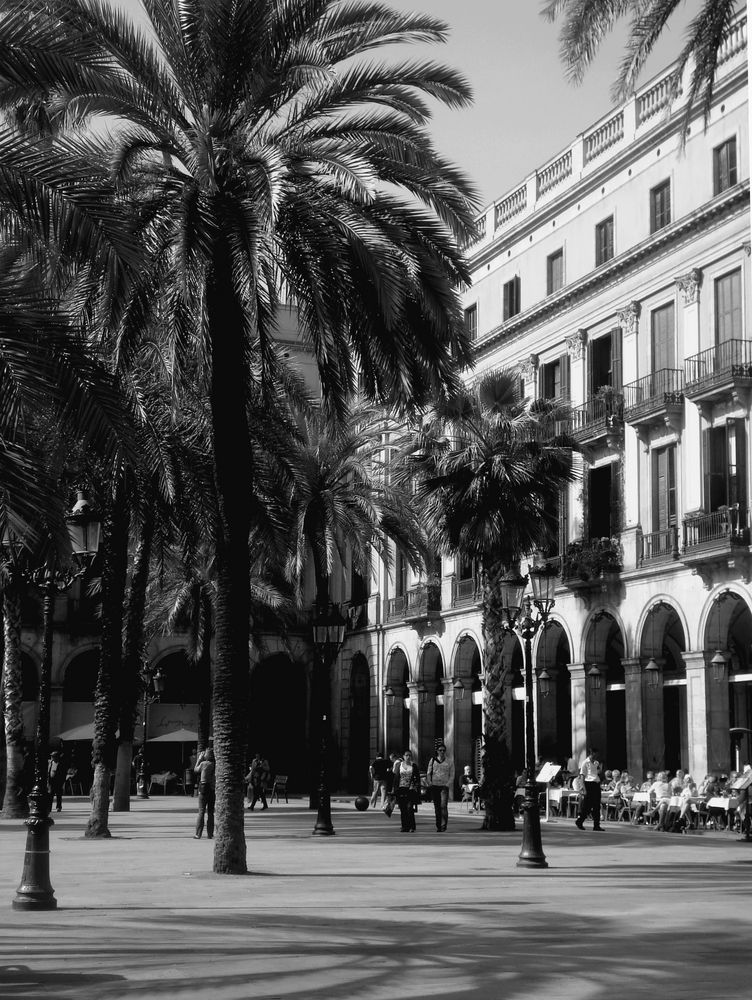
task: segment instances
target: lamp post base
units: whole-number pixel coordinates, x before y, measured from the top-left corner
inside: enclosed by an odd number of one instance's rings
[[[20,883],[11,907],[18,910],[53,910],[57,908],[57,901],[50,880],[49,818],[42,815],[33,815],[26,821],[28,829],[23,869]]]
[[[316,821],[312,834],[314,836],[332,836],[336,834],[332,823],[329,795],[319,794],[319,804]]]
[[[537,786],[528,784],[525,788],[525,798],[523,804],[523,838],[521,852],[516,866],[528,868],[547,868],[548,864],[542,849],[541,831],[537,795]]]

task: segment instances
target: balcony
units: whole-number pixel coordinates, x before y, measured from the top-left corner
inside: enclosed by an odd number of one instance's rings
[[[431,619],[440,615],[441,607],[441,589],[439,584],[419,584],[401,595],[387,600],[386,622],[403,621],[408,623]]]
[[[572,542],[567,547],[566,553],[561,562],[561,579],[564,586],[572,588],[588,587],[601,581],[606,581],[620,573],[623,568],[623,551],[618,538],[609,538],[605,537]]]
[[[683,409],[684,372],[679,369],[663,368],[625,386],[623,390],[623,413],[625,421],[635,427],[639,436],[644,438],[650,425],[664,425],[670,429],[679,431]]]
[[[639,565],[654,564],[676,560],[679,556],[678,528],[675,524],[665,529],[638,535],[638,549],[637,553]]]
[[[572,436],[582,444],[592,444],[604,437],[610,447],[616,446],[623,432],[623,418],[624,398],[622,392],[608,388],[599,392],[584,404],[572,408]]]
[[[738,403],[748,407],[752,385],[752,342],[739,338],[725,341],[685,360],[685,395],[698,405],[706,419],[709,415],[709,409],[716,402],[731,397]]]
[[[452,594],[451,599],[453,608],[478,606],[482,601],[482,589],[479,578],[474,577],[459,580],[455,578],[452,581]]]
[[[747,507],[736,504],[706,514],[694,514],[685,517],[683,523],[683,547],[682,562],[691,566],[704,562],[722,559],[735,551],[746,550],[750,544],[749,511]]]

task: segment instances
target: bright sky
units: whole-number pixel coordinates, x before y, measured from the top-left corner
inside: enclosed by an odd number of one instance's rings
[[[394,6],[433,13],[449,25],[451,32],[447,45],[413,51],[418,58],[433,58],[456,68],[470,81],[475,97],[472,108],[453,112],[438,106],[432,131],[438,146],[469,174],[479,191],[483,205],[497,199],[570,144],[575,137],[608,112],[611,106],[610,91],[621,57],[622,35],[608,39],[582,85],[577,88],[567,81],[559,59],[558,29],[540,16],[541,0],[390,0]],[[671,63],[680,50],[689,15],[680,11],[678,23],[667,29],[647,68],[643,83]],[[131,11],[140,7],[140,0],[115,0]],[[689,12],[699,6],[699,0],[687,0],[685,6]]]

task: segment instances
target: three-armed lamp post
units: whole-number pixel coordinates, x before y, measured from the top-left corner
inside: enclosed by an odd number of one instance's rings
[[[312,628],[313,645],[316,657],[315,668],[319,680],[314,686],[318,694],[319,701],[317,707],[320,725],[320,761],[318,809],[313,835],[330,836],[335,834],[331,818],[330,794],[328,776],[329,735],[330,729],[330,669],[337,657],[345,638],[346,628],[346,620],[340,612],[338,607],[330,604],[325,610],[317,609]]]
[[[139,767],[137,777],[137,794],[139,798],[148,799],[149,795],[148,789],[150,773],[150,769],[147,761],[146,750],[148,735],[148,714],[149,706],[159,700],[165,688],[165,678],[158,666],[153,672],[145,662],[142,673],[143,695],[143,744],[141,748]]]
[[[545,624],[555,603],[553,595],[556,583],[556,573],[552,567],[545,565],[529,567],[529,577],[532,587],[532,597],[525,594],[528,578],[516,574],[508,576],[501,584],[501,602],[506,631],[517,634],[524,640],[525,662],[525,696],[526,770],[527,774],[523,807],[523,840],[517,866],[543,868],[548,866],[542,849],[540,819],[535,771],[536,760],[535,753],[534,692],[531,642],[540,627]]]
[[[79,491],[77,501],[66,520],[76,569],[64,570],[53,555],[45,566],[30,574],[29,579],[43,591],[43,639],[39,702],[34,751],[34,785],[28,797],[30,805],[24,863],[21,881],[11,905],[14,909],[52,910],[58,906],[50,880],[49,828],[51,824],[47,774],[48,770],[54,603],[56,593],[66,590],[76,578],[85,572],[96,554],[99,545],[100,521],[83,493]]]

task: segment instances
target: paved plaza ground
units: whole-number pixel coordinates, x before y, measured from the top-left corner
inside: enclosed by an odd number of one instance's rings
[[[246,878],[211,874],[212,842],[192,839],[195,799],[174,796],[132,801],[132,812],[111,815],[111,841],[83,840],[88,802],[68,799],[51,833],[52,877],[59,909],[31,914],[10,909],[24,861],[25,826],[0,820],[0,998],[57,998],[84,1000],[209,998],[213,1000],[351,998],[385,1000],[486,997],[492,1000],[591,1000],[648,997],[664,1000],[748,1000],[752,995],[752,846],[731,833],[705,832],[682,836],[610,823],[603,834],[579,831],[566,818],[542,825],[548,870],[516,869],[521,834],[484,834],[478,816],[453,803],[448,833],[436,834],[429,806],[419,809],[417,834],[400,834],[397,815],[389,820],[378,811],[357,812],[347,799],[333,803],[334,838],[311,838],[314,817],[302,799],[245,815],[250,873]]]

